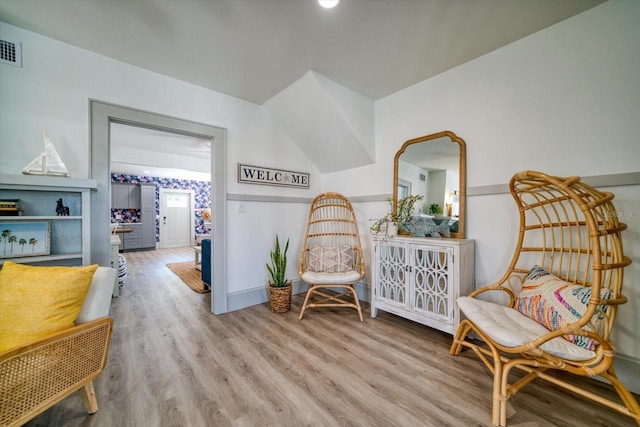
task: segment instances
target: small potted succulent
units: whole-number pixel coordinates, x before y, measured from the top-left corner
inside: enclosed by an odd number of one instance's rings
[[[289,240],[288,238],[282,251],[277,234],[274,249],[270,251],[270,259],[271,263],[266,265],[269,275],[268,286],[270,307],[273,312],[281,313],[288,312],[291,306],[292,285],[290,280],[286,280],[287,252],[289,245]]]

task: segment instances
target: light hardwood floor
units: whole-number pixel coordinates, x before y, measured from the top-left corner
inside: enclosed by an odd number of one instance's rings
[[[309,310],[302,321],[297,320],[303,296],[295,296],[291,313],[273,314],[265,304],[218,316],[210,313],[211,294],[200,295],[190,290],[166,267],[166,263],[190,260],[194,256],[191,247],[124,254],[128,261],[128,277],[120,296],[112,301],[114,329],[107,369],[94,383],[100,409],[95,415],[87,415],[78,394],[74,394],[30,422],[28,426],[248,426],[490,426],[491,378],[479,360],[467,351],[456,358],[448,354],[452,336],[383,312],[375,319],[370,319],[368,307],[365,303],[365,321],[361,323],[353,309],[326,311]],[[509,401],[509,426],[529,427],[542,426],[635,426],[629,418],[541,381],[530,385]],[[593,381],[593,387],[609,391],[609,387]]]

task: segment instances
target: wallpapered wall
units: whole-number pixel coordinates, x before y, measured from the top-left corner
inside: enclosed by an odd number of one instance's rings
[[[145,183],[147,184],[152,183],[156,185],[155,207],[156,215],[156,241],[159,241],[159,188],[171,189],[194,190],[195,210],[195,236],[211,233],[211,227],[206,227],[201,215],[202,209],[211,208],[211,183],[207,181],[200,181],[169,178],[140,176],[117,174],[111,174],[111,182],[120,183],[130,183],[134,184]],[[111,222],[121,222],[136,223],[140,222],[140,210],[134,209],[111,209]],[[121,214],[121,219],[116,220],[117,214]]]

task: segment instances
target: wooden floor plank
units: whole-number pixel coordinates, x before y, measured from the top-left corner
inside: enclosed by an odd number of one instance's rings
[[[308,310],[303,321],[297,320],[303,296],[294,296],[291,313],[273,314],[265,304],[218,316],[210,314],[211,294],[198,294],[187,287],[166,267],[166,263],[187,261],[193,258],[192,248],[177,248],[124,254],[128,262],[128,275],[120,296],[112,301],[114,329],[107,369],[94,383],[100,411],[90,416],[86,414],[80,396],[72,395],[30,422],[26,426],[81,426],[102,427],[125,426],[231,426],[235,427],[274,426],[490,426],[491,379],[481,362],[468,351],[456,357],[449,355],[450,335],[383,312],[375,319],[370,318],[368,305],[364,304],[365,321],[360,323],[354,309]],[[543,382],[535,382],[511,399],[508,406],[510,426],[523,427],[570,426],[633,426],[632,419]],[[591,387],[611,392],[611,387],[591,381]]]

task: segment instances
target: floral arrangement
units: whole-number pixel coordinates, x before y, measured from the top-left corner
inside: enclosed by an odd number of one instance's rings
[[[389,223],[398,224],[403,224],[412,221],[414,213],[414,205],[424,197],[421,195],[412,195],[399,199],[395,206],[392,198],[388,198],[387,201],[390,206],[389,212],[384,216],[376,220],[370,227],[370,231],[376,234],[384,231],[386,234]]]

